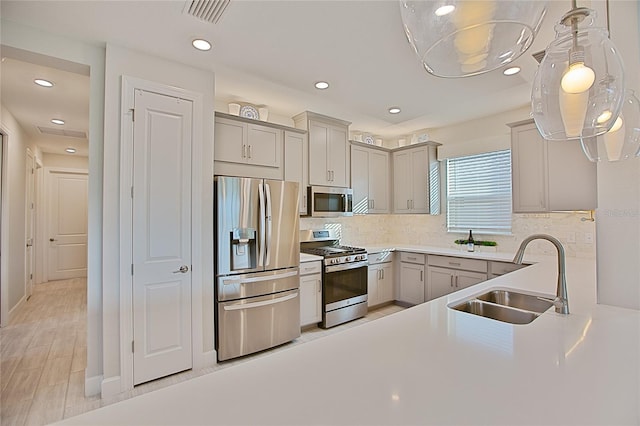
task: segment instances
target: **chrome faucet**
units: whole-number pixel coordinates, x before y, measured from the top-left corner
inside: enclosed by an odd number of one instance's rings
[[[513,262],[517,264],[522,264],[525,248],[532,241],[538,239],[546,240],[554,244],[557,250],[558,256],[558,278],[556,296],[553,300],[545,299],[553,303],[556,313],[569,314],[568,300],[565,269],[565,251],[560,241],[552,236],[544,234],[535,234],[524,239],[514,257]]]

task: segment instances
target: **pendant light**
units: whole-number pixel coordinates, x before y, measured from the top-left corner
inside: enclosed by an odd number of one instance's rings
[[[621,111],[610,130],[601,136],[580,139],[583,151],[590,161],[596,162],[601,161],[619,161],[634,158],[640,155],[640,102],[632,90],[627,89],[625,93],[624,99]],[[606,111],[601,120],[607,119],[610,114]]]
[[[410,44],[427,72],[440,77],[456,78],[481,74],[500,68],[516,59],[528,49],[535,37],[546,12],[546,1],[468,0],[411,1],[407,0],[400,0],[400,9],[405,33]]]
[[[556,26],[556,39],[547,47],[545,55],[535,75],[532,92],[532,114],[537,127],[543,137],[549,140],[561,140],[589,138],[604,134],[612,128],[620,112],[624,95],[624,82],[622,61],[606,29],[593,26],[597,14],[591,9],[577,7],[576,0],[572,0],[572,9],[564,15]]]

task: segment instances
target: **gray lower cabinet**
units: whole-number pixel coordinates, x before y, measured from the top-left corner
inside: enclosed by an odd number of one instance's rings
[[[400,278],[398,300],[401,302],[415,305],[425,302],[425,283],[426,275],[425,273],[426,255],[420,253],[400,252]]]
[[[305,262],[300,264],[300,284],[299,288],[300,296],[300,318],[301,326],[305,326],[319,323],[322,319],[321,303],[322,297],[322,261],[313,261],[311,262]]]
[[[479,283],[488,280],[488,268],[487,261],[477,259],[461,258],[447,256],[429,255],[427,271],[428,276],[427,283],[426,300],[431,300]]]
[[[390,302],[394,300],[394,283],[393,252],[382,252],[373,254],[369,256],[368,276],[368,306],[371,307]]]

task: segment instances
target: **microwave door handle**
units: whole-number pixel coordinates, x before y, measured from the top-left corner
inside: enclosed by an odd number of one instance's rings
[[[264,184],[265,189],[266,203],[266,226],[265,255],[265,266],[269,265],[270,263],[271,242],[272,238],[272,206],[271,193],[269,184]]]
[[[259,268],[264,266],[265,248],[265,216],[266,214],[263,183],[258,184],[259,194],[259,219],[260,223],[259,238],[258,244],[259,244],[258,264]]]
[[[347,213],[348,205],[347,197],[346,194],[342,194],[343,206],[343,212],[346,213]]]

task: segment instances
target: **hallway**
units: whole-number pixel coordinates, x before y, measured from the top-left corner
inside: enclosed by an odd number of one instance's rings
[[[53,281],[35,286],[31,297],[18,308],[13,319],[8,326],[0,330],[1,388],[1,400],[0,423],[4,425],[36,425],[45,424],[59,420],[73,412],[74,407],[85,404],[87,400],[84,396],[84,371],[86,364],[86,277],[66,280]]]

